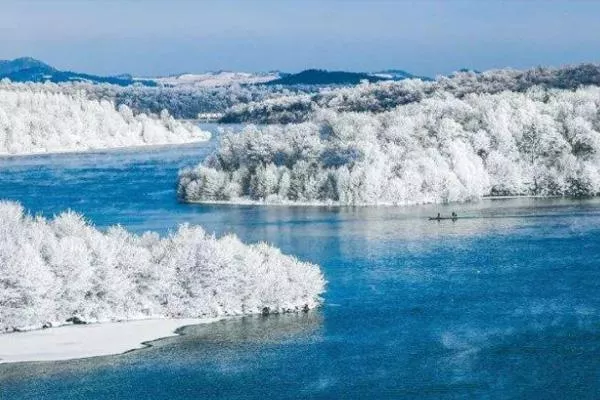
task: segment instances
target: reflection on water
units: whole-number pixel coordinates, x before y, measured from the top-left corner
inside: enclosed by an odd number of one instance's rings
[[[53,363],[0,365],[0,398],[103,399],[124,398],[183,399],[346,398],[596,398],[600,390],[600,202],[596,200],[531,199],[489,200],[469,204],[404,207],[270,207],[179,204],[175,198],[175,179],[180,166],[193,164],[212,147],[213,143],[143,152],[121,152],[0,160],[2,197],[21,201],[34,212],[50,215],[69,207],[82,212],[100,227],[119,223],[137,232],[151,228],[164,233],[183,222],[197,223],[218,235],[232,231],[248,242],[267,241],[300,258],[320,264],[328,282],[324,305],[318,312],[226,320],[213,325],[185,328],[185,335],[155,342],[152,347],[120,356]],[[427,217],[438,214],[448,215],[453,211],[466,218],[453,221],[429,221]]]
[[[29,380],[34,378],[49,379],[76,379],[81,374],[102,374],[115,369],[134,369],[144,362],[151,362],[163,368],[170,367],[175,368],[182,365],[190,366],[201,360],[205,361],[217,358],[223,358],[228,353],[262,348],[266,346],[296,343],[310,343],[318,340],[323,317],[317,309],[309,312],[290,314],[273,314],[266,316],[251,316],[224,319],[214,323],[189,326],[181,328],[176,332],[181,335],[162,339],[149,343],[150,347],[134,350],[118,356],[104,356],[68,361],[20,363],[0,365],[0,380],[4,382]]]
[[[322,322],[322,315],[318,310],[309,312],[286,314],[273,314],[266,316],[250,316],[239,318],[225,319],[211,324],[190,326],[183,328],[179,331],[185,337],[174,340],[178,347],[183,343],[195,345],[200,343],[220,345],[250,343],[257,345],[262,345],[297,339],[301,337],[305,338],[316,333]],[[157,347],[163,346],[171,340],[163,340]]]

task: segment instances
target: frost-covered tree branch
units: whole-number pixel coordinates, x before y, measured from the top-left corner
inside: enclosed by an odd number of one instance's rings
[[[208,317],[273,312],[297,311],[315,307],[320,303],[325,281],[318,266],[295,259],[266,244],[245,245],[232,235],[218,239],[205,233],[200,227],[183,225],[163,239],[151,231],[140,236],[132,234],[117,225],[104,232],[99,231],[77,214],[68,211],[50,220],[25,214],[20,204],[0,201],[0,332],[62,324],[73,317],[88,322],[164,317]]]

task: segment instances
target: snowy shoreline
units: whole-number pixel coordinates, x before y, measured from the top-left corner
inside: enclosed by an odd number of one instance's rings
[[[223,318],[188,318],[186,319],[151,319],[120,322],[98,323],[82,325],[68,325],[47,329],[10,333],[0,335],[0,364],[7,363],[25,362],[56,361],[122,354],[126,352],[150,346],[149,342],[164,338],[179,335],[174,331],[186,326],[212,323]]]
[[[60,150],[40,151],[25,153],[12,153],[0,152],[0,160],[12,158],[21,158],[41,156],[76,155],[81,154],[81,155],[103,153],[124,151],[122,152],[149,151],[165,148],[171,148],[184,147],[195,144],[205,143],[209,142],[212,137],[208,136],[205,137],[198,137],[184,142],[170,143],[154,143],[131,145],[108,147],[96,147],[84,149],[70,149]],[[205,133],[210,134],[210,132]]]
[[[475,200],[468,201],[444,203],[440,202],[436,203],[432,202],[425,203],[409,202],[401,204],[388,202],[368,203],[344,204],[333,201],[318,201],[308,202],[290,201],[290,200],[274,202],[262,200],[255,200],[244,198],[237,199],[232,201],[218,200],[179,200],[185,204],[199,204],[216,205],[239,206],[264,206],[303,207],[396,207],[404,207],[422,205],[446,205],[466,203],[481,201],[506,200],[517,199],[554,199],[558,198],[573,199],[572,197],[564,196],[550,195],[546,196],[542,195],[507,195],[497,196],[487,195]]]

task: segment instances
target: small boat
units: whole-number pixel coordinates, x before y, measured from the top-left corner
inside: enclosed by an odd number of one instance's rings
[[[450,217],[443,217],[442,218],[441,213],[438,213],[437,217],[429,217],[430,222],[431,221],[435,221],[450,220],[455,221],[458,219],[458,215],[454,212],[453,211]]]

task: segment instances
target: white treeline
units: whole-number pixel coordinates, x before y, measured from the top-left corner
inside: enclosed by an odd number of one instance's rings
[[[334,87],[324,88],[317,93],[304,93],[290,94],[233,105],[225,114],[222,121],[234,123],[248,122],[261,124],[286,123],[296,123],[308,121],[319,109],[329,109],[339,112],[380,112],[389,111],[400,105],[416,102],[445,93],[461,98],[469,94],[493,94],[505,91],[524,92],[537,85],[544,88],[573,89],[589,85],[600,85],[600,65],[590,64],[580,64],[558,68],[537,68],[526,70],[503,69],[481,72],[467,71],[457,72],[449,76],[439,76],[433,81],[414,79],[368,83],[347,87]]]
[[[70,212],[63,213],[50,220],[26,214],[18,203],[0,202],[0,332],[62,324],[73,317],[88,322],[164,317],[212,317],[270,312],[276,313],[303,310],[317,306],[320,302],[325,283],[322,273],[317,265],[299,261],[266,244],[244,245],[237,237],[230,235],[218,239],[205,233],[200,227],[184,225],[166,237],[160,238],[156,233],[148,232],[140,236],[132,234],[117,225],[104,232],[97,230],[80,215]]]
[[[195,119],[199,113],[222,113],[234,105],[243,104],[250,102],[258,102],[262,100],[301,93],[318,92],[318,87],[292,87],[277,85],[266,85],[258,84],[242,85],[235,83],[223,86],[170,85],[159,82],[158,86],[153,87],[137,85],[122,86],[105,83],[73,82],[52,83],[12,82],[4,78],[0,83],[0,89],[36,91],[74,95],[84,94],[89,100],[107,100],[119,106],[124,105],[130,108],[134,113],[159,114],[164,110],[177,119]]]
[[[572,91],[534,87],[525,92],[504,92],[496,94],[467,94],[460,99],[447,92],[382,113],[342,113],[322,109],[310,122],[283,126],[249,127],[242,133],[225,135],[216,151],[200,165],[180,172],[178,194],[184,201],[250,201],[355,204],[405,204],[466,201],[489,195],[553,195],[584,196],[600,194],[600,87],[588,87]]]
[[[177,144],[208,140],[211,133],[201,131],[198,127],[176,121],[165,111],[159,116],[140,114],[135,115],[129,107],[122,105],[116,109],[113,103],[105,100],[99,101],[87,99],[83,92],[67,94],[44,90],[44,85],[17,85],[4,82],[0,86],[0,154],[23,154],[76,151],[148,145]]]

